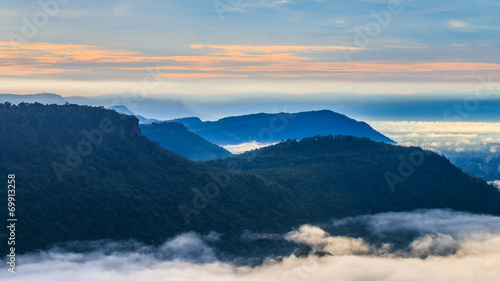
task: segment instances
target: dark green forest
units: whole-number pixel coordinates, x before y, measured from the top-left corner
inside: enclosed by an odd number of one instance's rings
[[[221,160],[204,163],[193,162],[167,150],[142,135],[137,118],[97,107],[71,105],[11,104],[0,104],[0,176],[7,180],[7,174],[16,174],[16,215],[18,219],[17,238],[19,242],[18,253],[46,248],[57,242],[108,239],[120,240],[135,239],[150,244],[159,244],[179,233],[194,231],[204,234],[215,231],[228,237],[241,234],[245,230],[260,233],[282,233],[302,224],[326,221],[335,218],[388,211],[400,211],[421,208],[448,208],[479,213],[500,214],[500,192],[484,182],[463,173],[442,156],[416,148],[406,148],[353,137],[313,137],[299,142],[291,140],[253,152]],[[384,176],[388,171],[397,175],[401,157],[406,158],[416,151],[425,153],[425,161],[391,190]],[[0,216],[7,218],[7,209],[3,208]]]
[[[388,211],[402,211],[421,208],[450,208],[456,210],[500,215],[500,192],[483,180],[464,173],[458,168],[452,165],[448,159],[433,152],[416,147],[402,147],[350,136],[315,136],[298,141],[289,140],[276,145],[229,158],[221,159],[208,162],[212,166],[221,167],[249,172],[269,179],[289,189],[307,205],[311,207],[308,211],[315,212],[315,217],[325,217],[339,214],[343,216],[363,213],[370,214]]]

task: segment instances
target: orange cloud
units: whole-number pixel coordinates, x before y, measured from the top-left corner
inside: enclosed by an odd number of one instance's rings
[[[325,62],[323,57],[314,55],[320,52],[337,52],[345,47],[335,46],[261,46],[239,45],[192,45],[185,51],[197,54],[178,56],[149,56],[135,51],[113,50],[89,45],[37,43],[22,44],[16,49],[7,42],[0,42],[0,75],[18,75],[55,74],[71,71],[85,71],[91,73],[96,70],[105,70],[113,73],[115,77],[122,73],[128,75],[149,69],[151,64],[155,64],[158,70],[167,71],[164,75],[171,78],[180,79],[195,79],[206,78],[262,76],[271,77],[327,77],[332,76],[357,77],[361,74],[369,75],[383,79],[403,73],[421,73],[440,72],[433,78],[438,79],[449,80],[455,77],[472,77],[475,71],[494,70],[500,70],[500,65],[492,63],[458,62],[427,62],[423,63],[401,62],[393,63],[385,61],[358,62],[330,61]]]
[[[355,47],[333,46],[284,46],[276,45],[266,46],[244,45],[190,45],[191,48],[196,49],[210,49],[219,50],[227,52],[252,53],[272,53],[307,52],[320,52],[331,51],[354,50],[363,49]]]
[[[163,74],[159,74],[160,77],[167,79],[190,79],[211,78],[225,78],[232,77],[230,78],[240,77],[240,78],[244,77],[248,77],[248,75],[225,74],[208,73],[168,73]]]

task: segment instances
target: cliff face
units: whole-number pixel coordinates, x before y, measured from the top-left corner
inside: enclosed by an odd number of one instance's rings
[[[139,121],[137,118],[134,120],[130,120],[129,122],[125,123],[123,127],[122,126],[121,134],[127,137],[137,137],[141,136],[141,130],[139,125]]]

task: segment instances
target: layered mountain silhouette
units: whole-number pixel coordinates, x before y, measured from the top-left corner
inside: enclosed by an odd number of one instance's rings
[[[44,248],[56,242],[79,240],[113,239],[117,240],[134,238],[149,243],[160,243],[177,234],[193,230],[203,233],[213,230],[226,233],[238,233],[244,228],[256,230],[276,227],[275,222],[262,220],[261,215],[283,219],[294,212],[289,210],[293,205],[292,195],[282,191],[278,185],[248,173],[234,173],[221,169],[211,168],[188,160],[161,147],[141,134],[137,118],[101,108],[71,105],[57,106],[46,106],[38,104],[15,106],[0,103],[0,175],[15,174],[17,190],[16,196],[19,231],[16,238],[24,243],[19,243],[18,252]],[[249,210],[247,203],[256,206],[273,206],[257,212]],[[6,207],[0,213],[7,218]]]
[[[140,126],[143,135],[156,142],[162,147],[168,150],[181,155],[191,160],[208,160],[231,156],[232,154],[224,148],[218,146],[187,130],[185,126],[179,123],[169,122],[161,122],[163,123],[144,124]]]
[[[184,118],[172,120],[172,121],[184,124],[189,130],[218,145],[233,145],[255,141],[262,143],[273,143],[289,139],[295,139],[299,140],[307,137],[319,135],[351,135],[357,137],[367,137],[373,140],[382,142],[393,143],[393,141],[375,130],[366,123],[355,120],[341,114],[326,110],[315,111],[289,114],[291,113],[267,114],[263,113],[224,118],[217,121],[208,121],[204,122],[196,118]]]
[[[112,109],[122,114],[130,115],[134,116],[138,118],[140,124],[147,124],[163,122],[161,121],[156,119],[148,118],[145,117],[140,115],[136,115],[125,106],[121,105],[115,105],[117,106],[112,106],[108,108],[111,109]]]
[[[62,96],[50,93],[41,93],[37,94],[26,95],[4,94],[0,94],[0,103],[8,102],[14,104],[18,104],[23,102],[28,103],[34,103],[36,102],[44,104],[57,104],[61,105],[67,102]]]
[[[137,118],[101,108],[71,105],[22,104],[18,106],[0,103],[0,175],[16,174],[16,213],[18,220],[18,253],[46,248],[56,242],[109,239],[119,240],[136,239],[149,244],[159,244],[179,233],[194,231],[204,234],[215,231],[226,237],[240,236],[243,231],[258,233],[282,233],[302,224],[328,221],[333,218],[389,211],[401,211],[425,208],[449,208],[457,210],[500,215],[500,194],[497,189],[481,180],[466,175],[439,155],[416,148],[407,148],[373,141],[366,138],[331,136],[307,138],[299,142],[291,140],[250,153],[202,164],[188,160],[163,148],[142,135]],[[401,164],[406,161],[413,163],[411,168]],[[4,217],[8,216],[6,207],[0,213]],[[424,159],[414,158],[424,154]]]
[[[136,115],[125,106],[113,106],[109,108],[123,114],[134,116],[138,118],[143,135],[156,142],[162,147],[172,152],[177,153],[191,160],[208,160],[230,156],[233,154],[223,148],[218,146],[187,130],[185,126],[179,123],[169,122],[164,122],[154,119],[146,118],[140,115]]]
[[[121,106],[131,110],[136,114],[143,116],[146,120],[150,118],[164,120],[176,118],[197,115],[185,104],[179,100],[175,100],[164,97],[141,96],[135,93],[130,93],[110,94],[91,97],[77,96],[64,97],[56,94],[48,93],[42,93],[29,95],[0,94],[0,103],[9,102],[13,104],[17,104],[23,102],[28,103],[55,104],[61,105],[67,102],[73,104],[110,107],[115,106]]]

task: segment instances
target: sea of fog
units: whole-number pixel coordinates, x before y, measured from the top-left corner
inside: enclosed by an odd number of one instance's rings
[[[467,151],[485,151],[493,153],[500,152],[500,123],[472,122],[417,122],[413,121],[393,122],[387,122],[373,121],[368,123],[376,130],[387,136],[399,144],[407,146],[417,146],[437,152],[452,151],[460,152]],[[254,142],[252,142],[235,145],[228,145],[223,147],[234,153],[240,153],[274,144]]]
[[[484,151],[492,153],[500,152],[500,123],[472,122],[410,122],[369,122],[372,127],[395,141],[399,144],[410,146],[417,146],[437,152],[454,151],[459,152],[468,151],[472,152],[477,151]]]
[[[442,154],[449,159],[454,164],[461,168],[466,172],[482,178],[500,189],[500,123],[476,122],[370,122],[370,125],[399,144],[406,146],[417,146]]]
[[[261,233],[243,233],[241,239],[254,240],[285,241],[300,248],[306,246],[310,252],[300,254],[294,251],[282,256],[270,255],[257,264],[250,261],[251,257],[225,257],[212,245],[224,237],[215,233],[204,235],[186,233],[173,238],[158,247],[149,246],[136,242],[106,242],[100,241],[86,242],[89,250],[85,252],[69,250],[59,246],[48,251],[26,254],[18,257],[17,274],[8,273],[6,268],[0,272],[0,280],[34,280],[38,281],[69,280],[121,281],[130,280],[274,280],[316,280],[364,280],[414,280],[443,281],[498,280],[500,273],[500,217],[465,213],[446,210],[418,210],[413,212],[387,213],[336,220],[324,225],[304,225],[283,234]]]

